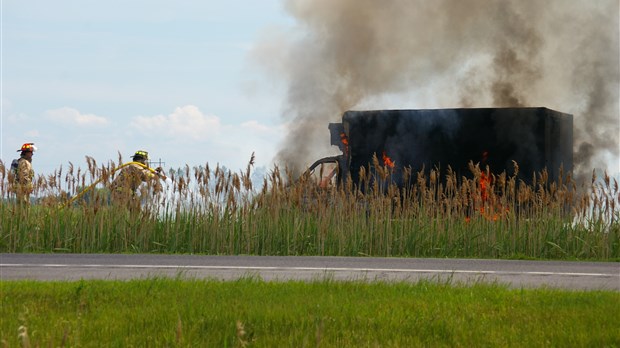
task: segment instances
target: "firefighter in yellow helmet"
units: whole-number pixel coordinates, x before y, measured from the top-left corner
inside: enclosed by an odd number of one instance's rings
[[[13,191],[15,192],[18,204],[26,205],[30,204],[30,195],[33,191],[34,171],[32,165],[32,158],[34,153],[37,149],[34,145],[34,143],[26,143],[16,152],[21,152],[19,159],[13,160],[11,166],[13,178]]]
[[[152,185],[154,192],[162,192],[162,186],[159,180],[167,180],[161,167],[154,169],[148,167],[148,152],[143,150],[139,150],[132,156],[133,162],[122,169],[119,175],[113,181],[111,185],[111,197],[113,202],[117,204],[126,204],[131,207],[140,208],[140,202],[136,193],[140,185],[144,182],[148,185]]]

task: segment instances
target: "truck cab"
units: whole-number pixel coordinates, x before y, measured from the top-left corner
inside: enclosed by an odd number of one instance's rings
[[[303,180],[309,181],[321,189],[325,189],[338,186],[342,180],[342,166],[341,164],[344,159],[342,155],[337,156],[333,156],[322,158],[314,162],[302,175]]]

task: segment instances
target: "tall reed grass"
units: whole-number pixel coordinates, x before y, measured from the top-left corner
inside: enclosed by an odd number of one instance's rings
[[[16,206],[11,191],[7,166],[0,161],[1,227],[0,252],[142,252],[273,255],[299,255],[514,258],[620,260],[620,194],[617,181],[606,174],[599,178],[593,173],[591,183],[577,184],[568,173],[553,181],[546,172],[534,173],[530,185],[517,178],[518,167],[515,162],[515,173],[496,175],[474,164],[470,166],[471,175],[459,177],[453,170],[404,171],[405,190],[390,184],[391,169],[376,162],[361,173],[358,186],[348,180],[341,186],[322,187],[309,177],[296,178],[289,172],[274,166],[259,185],[251,181],[253,157],[244,171],[230,172],[219,166],[213,169],[208,165],[169,170],[165,191],[154,194],[149,186],[139,188],[142,205],[138,210],[110,202],[108,187],[122,161],[98,165],[94,159],[87,157],[87,169],[83,170],[70,164],[66,170],[61,167],[51,175],[37,176],[33,196],[37,201],[28,207]],[[83,195],[81,191],[96,182],[100,183]]]

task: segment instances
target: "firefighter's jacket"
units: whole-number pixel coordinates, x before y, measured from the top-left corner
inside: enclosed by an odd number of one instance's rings
[[[122,169],[121,173],[115,178],[110,187],[112,192],[113,196],[133,196],[136,192],[139,186],[144,182],[153,186],[155,192],[159,192],[163,189],[159,180],[159,176],[151,171],[149,168],[145,168],[137,164],[133,164],[133,163]]]
[[[12,185],[11,191],[15,193],[17,197],[17,201],[20,203],[24,203],[28,204],[30,195],[33,191],[34,171],[31,162],[24,158],[20,158],[17,160],[17,168],[13,173],[14,177],[11,181]]]

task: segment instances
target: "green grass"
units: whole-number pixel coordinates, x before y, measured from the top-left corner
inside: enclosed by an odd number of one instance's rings
[[[596,291],[563,291],[547,289],[517,290],[497,285],[466,285],[426,282],[410,283],[390,283],[338,282],[327,279],[310,282],[266,282],[250,277],[231,282],[159,278],[125,281],[40,282],[28,281],[1,281],[0,327],[2,344],[11,347],[19,346],[27,340],[31,346],[77,346],[88,347],[115,346],[288,347],[413,347],[417,346],[450,347],[492,346],[507,347],[620,347],[618,324],[620,308],[620,294],[616,292]]]
[[[553,215],[528,219],[490,221],[479,217],[466,221],[461,217],[454,218],[413,215],[391,217],[377,211],[346,213],[336,207],[321,208],[320,212],[288,209],[284,207],[272,207],[268,210],[259,209],[244,215],[218,215],[181,212],[173,216],[155,217],[149,214],[133,213],[106,206],[93,211],[87,206],[60,210],[54,207],[34,205],[25,211],[9,204],[0,204],[0,252],[135,253],[181,253],[271,255],[295,255],[431,257],[496,258],[512,259],[516,258],[615,261],[620,260],[620,225],[618,221],[603,228],[568,223]]]

